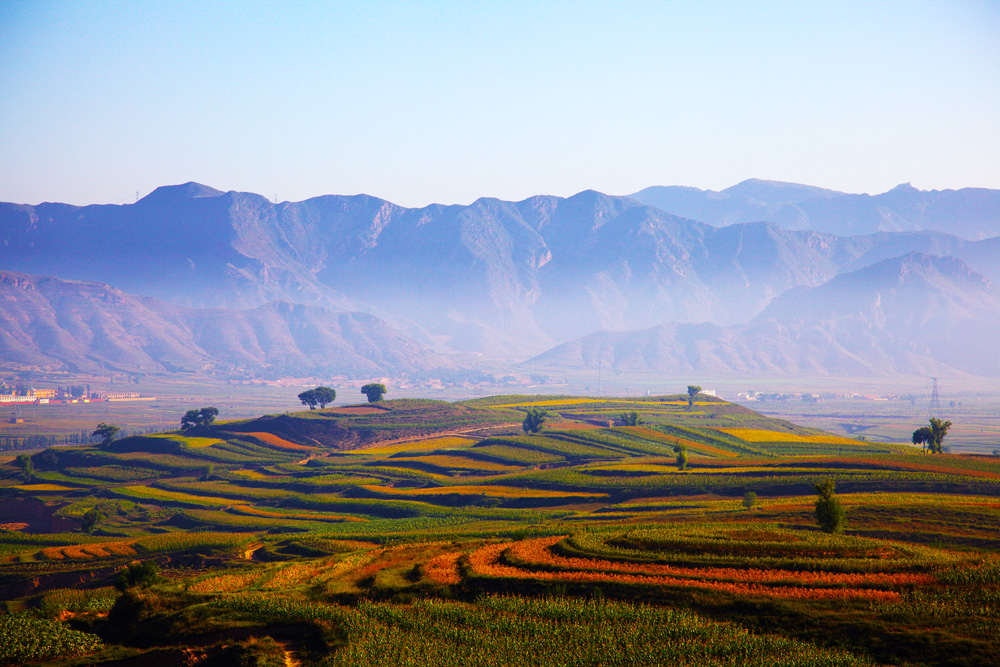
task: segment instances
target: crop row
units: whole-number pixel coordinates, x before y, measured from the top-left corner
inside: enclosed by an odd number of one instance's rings
[[[787,665],[841,667],[869,664],[864,659],[791,640],[754,635],[738,627],[713,623],[689,613],[615,602],[562,599],[535,600],[489,596],[472,605],[438,601],[421,601],[405,609],[394,605],[365,603],[342,611],[339,619],[346,642],[326,661],[330,666],[373,667],[408,665],[438,666],[472,664],[490,667],[513,665],[614,665],[625,667],[636,665],[732,665],[782,667]]]
[[[634,584],[644,586],[696,588],[716,591],[737,596],[759,596],[798,599],[859,599],[882,600],[898,599],[899,593],[889,590],[858,588],[825,588],[798,586],[772,586],[755,583],[734,582],[660,575],[636,574],[582,570],[566,571],[554,571],[527,569],[505,563],[505,555],[516,543],[501,543],[480,548],[469,556],[471,572],[476,575],[489,578],[542,580],[566,582]]]

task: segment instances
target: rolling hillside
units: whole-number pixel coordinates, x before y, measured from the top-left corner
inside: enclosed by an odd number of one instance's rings
[[[0,466],[0,663],[188,666],[194,654],[202,664],[403,665],[480,664],[484,648],[502,665],[630,664],[730,665],[734,654],[751,666],[912,664],[922,667],[991,664],[997,661],[995,592],[1000,464],[986,456],[930,455],[914,448],[848,439],[777,420],[713,397],[665,397],[496,396],[458,403],[400,400],[300,412],[123,439],[104,446],[57,447],[31,456],[32,471],[13,461]],[[816,488],[834,489],[837,523],[817,525]],[[544,431],[525,435],[520,421],[535,408],[549,413]]]

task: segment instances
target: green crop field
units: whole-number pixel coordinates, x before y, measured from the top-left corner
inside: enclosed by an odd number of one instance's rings
[[[465,401],[391,400],[374,407],[330,408],[226,422],[184,431],[125,438],[107,445],[60,447],[34,454],[30,476],[12,462],[0,466],[0,664],[79,665],[753,665],[1000,665],[1000,459],[988,456],[924,453],[909,446],[841,437],[704,396],[688,411],[686,395],[640,397],[500,396]],[[816,519],[817,483],[830,479],[847,521],[843,532],[821,532]],[[534,407],[548,411],[547,428],[525,435],[520,422]],[[623,427],[620,416],[635,411],[643,422]]]

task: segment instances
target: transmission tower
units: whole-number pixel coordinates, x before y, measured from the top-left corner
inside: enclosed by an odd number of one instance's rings
[[[939,378],[932,377],[933,385],[930,403],[930,416],[935,417],[940,417],[941,411],[941,407],[939,397],[937,380]]]

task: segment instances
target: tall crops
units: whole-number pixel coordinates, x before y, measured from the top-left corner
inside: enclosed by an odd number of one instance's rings
[[[83,655],[99,651],[103,646],[103,642],[95,635],[70,629],[65,623],[43,619],[24,613],[0,616],[0,664],[15,665],[57,658]]]

